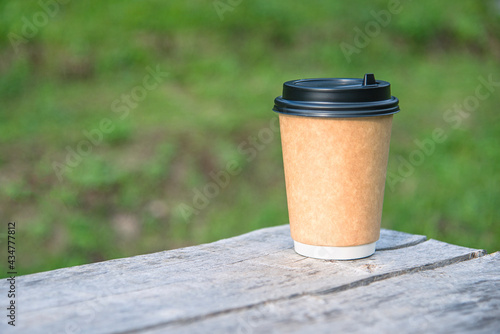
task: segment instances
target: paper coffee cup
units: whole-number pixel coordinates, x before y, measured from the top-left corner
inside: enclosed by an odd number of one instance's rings
[[[398,99],[390,95],[390,83],[383,81],[376,81],[373,75],[365,75],[365,79],[310,79],[289,81],[284,84],[283,95],[275,99],[275,109],[279,114],[290,228],[296,252],[305,256],[324,259],[355,259],[372,255],[375,250],[375,242],[379,239],[387,164],[388,158],[393,114],[399,112]]]

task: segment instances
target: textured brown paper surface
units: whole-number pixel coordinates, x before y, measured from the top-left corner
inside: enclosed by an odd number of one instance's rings
[[[377,241],[379,237],[392,123],[392,115],[361,118],[326,118],[291,116],[279,114],[289,217],[292,238],[296,241],[310,245],[325,246],[350,246],[361,245]]]

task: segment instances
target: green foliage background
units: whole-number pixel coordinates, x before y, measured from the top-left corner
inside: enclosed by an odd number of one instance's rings
[[[442,128],[447,137],[405,180],[386,187],[383,227],[418,234],[461,245],[495,251],[500,249],[500,214],[499,87],[454,128],[443,117],[448,110],[475,93],[480,77],[500,82],[500,6],[495,1],[401,1],[401,12],[390,16],[390,22],[348,61],[340,49],[341,42],[355,45],[356,30],[374,21],[373,11],[387,10],[389,1],[268,1],[264,0],[222,1],[228,10],[219,14],[211,1],[68,1],[50,9],[55,14],[37,28],[35,34],[15,48],[11,43],[12,33],[21,36],[26,24],[45,11],[38,1],[1,1],[0,7],[0,210],[4,228],[1,243],[5,242],[8,221],[17,221],[17,257],[19,273],[23,274],[190,245],[229,237],[259,228],[287,223],[287,212],[279,133],[268,145],[257,142],[255,159],[249,159],[238,147],[248,147],[276,115],[270,110],[284,80],[315,77],[361,77],[366,71],[392,83],[393,94],[400,99],[401,111],[394,119],[389,172],[397,175],[402,161],[418,148],[414,141],[430,138],[435,128]],[[52,167],[53,161],[65,162],[68,146],[74,149],[85,137],[83,132],[97,128],[104,117],[113,120],[114,130],[59,181]],[[228,162],[237,161],[241,169],[206,207],[185,219],[181,208],[193,205],[193,197],[212,180],[210,173],[225,170]],[[158,67],[169,75],[121,120],[110,104],[142,83],[148,68]]]

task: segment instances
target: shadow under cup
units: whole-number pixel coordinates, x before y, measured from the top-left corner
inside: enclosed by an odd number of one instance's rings
[[[284,84],[283,95],[275,99],[275,109],[279,114],[290,229],[296,252],[302,255],[315,258],[346,260],[366,257],[375,253],[375,244],[379,237],[393,114],[399,111],[398,100],[390,95],[390,83],[376,80],[369,74],[363,79],[310,79],[289,81]]]

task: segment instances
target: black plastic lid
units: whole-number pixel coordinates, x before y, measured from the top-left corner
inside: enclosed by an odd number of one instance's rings
[[[378,116],[394,114],[400,110],[398,105],[399,101],[396,97],[391,96],[390,83],[385,81],[375,80],[374,74],[365,74],[364,79],[352,78],[331,78],[305,79],[288,81],[283,84],[283,95],[276,98],[273,110],[280,113],[298,116],[340,118]]]

